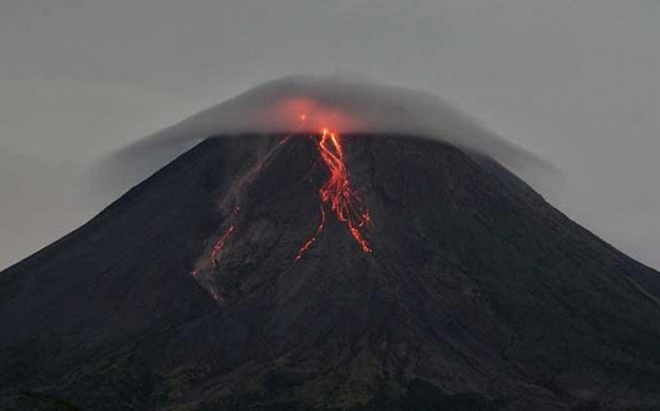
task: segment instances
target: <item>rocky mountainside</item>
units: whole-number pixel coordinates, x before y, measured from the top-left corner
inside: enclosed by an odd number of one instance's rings
[[[211,137],[126,194],[86,225],[0,275],[0,409],[5,410],[486,410],[648,410],[660,408],[660,275],[619,252],[558,212],[523,182],[495,162],[439,142],[394,135],[341,135],[341,163],[337,163],[338,150],[324,153],[320,135],[263,135]]]

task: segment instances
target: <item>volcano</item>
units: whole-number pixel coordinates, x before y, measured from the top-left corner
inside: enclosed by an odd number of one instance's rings
[[[0,410],[650,410],[660,408],[660,275],[629,258],[564,216],[511,172],[492,159],[446,143],[411,136],[378,134],[334,134],[327,130],[321,133],[220,135],[208,138],[128,192],[82,228],[0,274]]]

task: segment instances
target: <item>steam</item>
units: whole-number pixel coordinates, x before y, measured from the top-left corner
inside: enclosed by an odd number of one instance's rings
[[[156,133],[128,146],[106,159],[103,170],[105,176],[121,171],[121,184],[134,183],[144,178],[205,138],[217,135],[236,135],[253,132],[264,133],[302,131],[318,132],[324,128],[330,128],[343,134],[352,133],[401,134],[436,139],[458,147],[472,153],[494,159],[532,184],[541,182],[540,178],[557,171],[542,159],[505,141],[432,94],[407,88],[382,85],[360,78],[338,77],[290,76],[263,84],[227,101],[203,111],[173,126]]]

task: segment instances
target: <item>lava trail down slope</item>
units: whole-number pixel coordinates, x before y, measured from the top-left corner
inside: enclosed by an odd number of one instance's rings
[[[649,410],[660,408],[660,274],[620,253],[564,216],[514,175],[490,159],[435,141],[396,135],[341,134],[326,131],[318,134],[217,136],[209,138],[124,195],[85,226],[0,274],[0,409],[5,410],[492,410]]]

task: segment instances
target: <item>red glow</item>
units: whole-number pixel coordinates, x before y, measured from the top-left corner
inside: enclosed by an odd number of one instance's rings
[[[321,133],[309,136],[315,140],[319,154],[330,174],[328,180],[319,188],[320,208],[320,221],[315,232],[299,249],[294,261],[300,260],[303,256],[313,245],[324,228],[327,220],[327,213],[332,212],[340,222],[346,225],[351,235],[365,253],[373,252],[366,238],[366,230],[371,220],[369,211],[362,202],[357,192],[352,189],[349,180],[349,173],[344,160],[344,153],[340,137],[338,133],[323,129]],[[223,208],[234,202],[232,211],[227,220],[231,224],[215,242],[210,252],[197,266],[190,274],[207,289],[216,300],[224,301],[220,292],[213,286],[208,284],[207,279],[198,275],[204,270],[217,269],[218,264],[217,259],[236,230],[237,215],[242,211],[241,206],[235,203],[240,200],[239,195],[246,184],[250,184],[261,171],[266,160],[275,152],[276,148],[284,144],[291,139],[291,134],[281,140],[279,145],[270,150],[261,161],[252,168],[241,178],[236,181],[222,203]],[[299,115],[301,123],[309,119],[308,114],[304,113]]]
[[[305,252],[309,250],[315,241],[317,237],[321,232],[325,226],[326,216],[325,211],[322,204],[320,210],[321,215],[321,219],[319,224],[315,233],[311,238],[307,240],[299,250],[297,255],[294,261],[300,260]]]
[[[230,226],[224,234],[220,238],[215,244],[209,257],[199,265],[197,267],[191,274],[194,278],[202,269],[208,267],[209,263],[214,269],[217,265],[216,261],[217,257],[224,247],[228,238],[235,230],[234,226]]]
[[[211,254],[211,262],[214,268],[217,266],[216,258],[217,258],[222,249],[225,245],[227,238],[231,235],[234,230],[234,226],[230,226],[228,230],[225,233],[216,243],[213,248],[213,250]]]
[[[283,101],[277,102],[270,110],[265,113],[264,121],[271,123],[276,124],[278,129],[288,132],[292,131],[297,132],[315,132],[330,124],[337,130],[358,130],[362,128],[361,123],[349,113],[331,105],[312,99],[304,97],[292,97]]]
[[[317,146],[320,155],[330,172],[330,179],[320,188],[319,193],[321,200],[321,221],[316,232],[299,250],[296,261],[309,249],[324,226],[326,220],[324,206],[328,204],[338,220],[344,223],[348,228],[355,241],[359,244],[363,252],[368,253],[372,250],[366,238],[365,231],[371,220],[369,210],[363,205],[359,196],[350,186],[348,171],[344,161],[344,154],[339,135],[324,128],[317,142]]]

